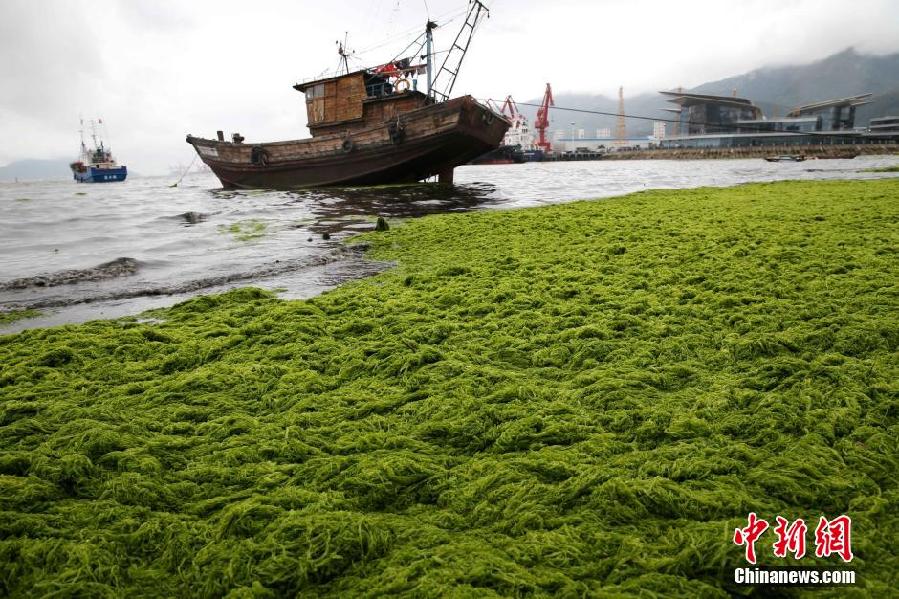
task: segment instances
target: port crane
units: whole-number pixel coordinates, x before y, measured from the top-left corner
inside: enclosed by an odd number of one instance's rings
[[[530,134],[527,119],[520,111],[512,96],[508,95],[500,108],[491,101],[490,105],[493,110],[507,119],[512,124],[504,137],[503,144],[510,146],[516,146],[522,150],[534,150],[533,139]]]
[[[538,108],[536,117],[534,127],[538,132],[538,139],[536,143],[539,149],[547,153],[551,151],[551,144],[546,138],[546,130],[549,125],[549,108],[554,105],[554,101],[550,83],[547,83],[544,96],[540,106]]]
[[[508,95],[499,111],[502,114],[507,117],[510,121],[514,121],[518,119],[522,116],[514,100],[511,95]]]

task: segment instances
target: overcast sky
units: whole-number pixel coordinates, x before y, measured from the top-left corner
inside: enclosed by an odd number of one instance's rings
[[[186,133],[213,138],[217,129],[242,132],[250,143],[307,137],[304,102],[291,85],[337,67],[336,41],[348,33],[349,47],[357,52],[353,66],[369,66],[390,59],[419,34],[428,15],[442,25],[436,32],[438,49],[449,45],[461,24],[468,0],[129,0],[93,2],[70,0],[0,0],[0,165],[23,158],[76,158],[79,116],[104,118],[115,155],[133,171],[150,175],[192,160],[192,149],[183,141]],[[510,94],[522,101],[540,96],[547,80],[557,93],[568,91],[615,94],[622,84],[627,94],[698,84],[768,65],[810,62],[851,46],[864,53],[884,54],[899,51],[899,3],[894,0],[653,0],[488,0],[491,15],[476,35],[454,92],[497,98]]]

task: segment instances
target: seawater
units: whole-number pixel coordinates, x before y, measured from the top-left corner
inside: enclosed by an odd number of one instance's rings
[[[224,191],[212,174],[191,174],[176,188],[168,178],[136,177],[114,184],[78,184],[71,182],[0,183],[0,309],[39,308],[42,316],[0,326],[0,334],[26,328],[129,315],[178,302],[198,294],[214,293],[241,286],[256,286],[276,291],[283,298],[303,298],[319,294],[347,280],[370,275],[386,267],[346,248],[342,241],[355,233],[372,229],[378,216],[396,220],[444,212],[517,208],[620,195],[639,190],[723,186],[760,181],[883,178],[896,174],[866,173],[863,169],[897,164],[896,156],[867,156],[849,160],[817,160],[798,163],[769,163],[760,159],[673,161],[664,160],[567,162],[461,167],[456,170],[455,185],[448,188],[431,184],[392,187],[293,191]]]

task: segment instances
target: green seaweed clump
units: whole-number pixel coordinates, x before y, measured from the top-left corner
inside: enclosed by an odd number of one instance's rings
[[[39,310],[31,309],[17,309],[13,310],[8,310],[0,311],[0,325],[7,324],[24,319],[33,318],[42,314]]]
[[[219,225],[218,229],[220,233],[229,233],[236,241],[250,241],[264,236],[267,230],[267,223],[256,219],[249,219],[242,221],[238,221],[228,225]]]
[[[815,558],[813,530],[819,517],[851,516],[853,562],[862,582],[854,588],[775,589],[783,595],[895,597],[899,575],[899,180],[845,182],[788,182],[713,189],[644,192],[619,198],[530,209],[443,215],[417,219],[365,237],[375,258],[397,261],[394,269],[305,301],[284,301],[256,288],[196,298],[154,314],[163,322],[101,321],[0,336],[0,595],[18,596],[165,597],[380,597],[396,594],[418,597],[691,597],[768,596],[772,588],[735,586],[734,569],[747,564],[733,537],[752,511],[765,520],[805,518],[809,553],[800,561],[774,559],[770,529],[756,546],[760,565],[844,566],[838,557]]]
[[[875,167],[866,169],[862,172],[884,173],[888,173],[899,172],[899,165],[888,165],[890,166],[879,167]]]

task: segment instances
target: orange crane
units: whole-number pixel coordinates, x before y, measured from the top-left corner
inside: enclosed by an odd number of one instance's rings
[[[539,133],[536,145],[542,150],[547,153],[551,151],[551,144],[546,138],[545,132],[549,125],[549,108],[554,105],[554,101],[550,84],[547,82],[544,96],[540,106],[537,111],[534,127]]]
[[[516,104],[511,95],[508,95],[500,110],[501,114],[508,117],[510,120],[514,121],[515,119],[520,117],[520,113]]]

